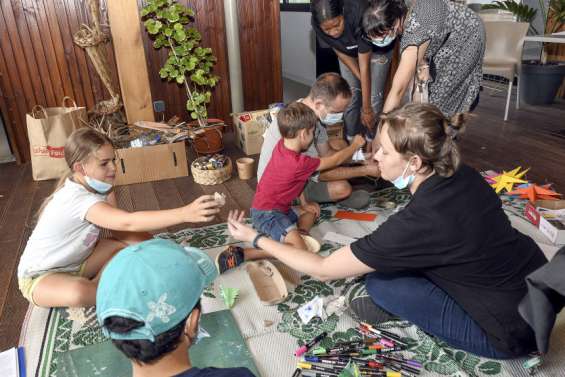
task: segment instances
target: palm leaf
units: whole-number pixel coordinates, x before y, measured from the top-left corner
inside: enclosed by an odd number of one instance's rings
[[[527,5],[517,3],[512,0],[505,0],[503,1],[495,1],[490,4],[483,5],[480,9],[491,9],[502,10],[510,12],[515,16],[518,22],[526,22],[530,24],[530,29],[534,34],[538,34],[537,30],[532,26],[532,21],[536,18],[537,10]],[[564,0],[552,0],[555,1],[559,1],[563,2]]]

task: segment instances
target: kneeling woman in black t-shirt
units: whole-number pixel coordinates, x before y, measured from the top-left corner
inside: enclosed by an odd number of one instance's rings
[[[533,331],[520,317],[517,308],[526,291],[524,277],[545,263],[546,259],[537,245],[528,237],[513,229],[501,206],[499,198],[478,172],[461,163],[455,138],[462,128],[462,115],[448,119],[433,105],[409,104],[382,117],[381,147],[374,157],[379,163],[382,176],[399,188],[408,187],[413,196],[407,206],[389,218],[372,233],[348,246],[343,247],[327,257],[292,248],[264,237],[242,223],[242,214],[231,212],[228,224],[229,230],[236,239],[253,243],[291,267],[322,280],[337,279],[366,274],[366,288],[374,303],[388,312],[410,321],[453,346],[485,357],[508,358],[523,356],[536,349]]]

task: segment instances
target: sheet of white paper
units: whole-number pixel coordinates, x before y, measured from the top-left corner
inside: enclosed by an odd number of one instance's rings
[[[308,324],[311,319],[316,316],[320,317],[323,321],[326,319],[324,310],[323,305],[323,298],[317,296],[309,302],[305,304],[297,310],[300,318],[304,324]]]
[[[0,353],[0,376],[5,377],[19,377],[18,358],[17,348],[13,348]]]
[[[327,241],[328,241],[340,244],[344,246],[348,245],[352,243],[357,239],[350,237],[330,231],[325,234],[323,239]]]
[[[363,149],[359,149],[353,154],[352,159],[352,161],[363,161],[365,160],[365,156],[362,150]]]

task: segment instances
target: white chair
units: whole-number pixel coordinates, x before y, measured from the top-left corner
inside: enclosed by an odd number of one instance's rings
[[[511,95],[514,78],[517,77],[516,109],[519,108],[520,69],[521,65],[523,45],[523,41],[529,27],[529,23],[505,21],[484,21],[486,32],[486,46],[483,64],[483,74],[495,75],[506,78],[509,81],[506,105],[504,116],[504,121],[507,121]]]

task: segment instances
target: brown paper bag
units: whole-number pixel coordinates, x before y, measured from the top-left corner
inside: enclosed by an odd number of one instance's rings
[[[36,106],[26,116],[27,129],[30,146],[33,180],[45,180],[58,178],[67,172],[68,168],[64,156],[64,146],[69,135],[75,130],[86,124],[87,120],[86,107],[78,107],[74,101],[68,97],[64,97],[62,107],[44,108],[40,106]],[[67,100],[73,101],[73,107],[66,107]]]

